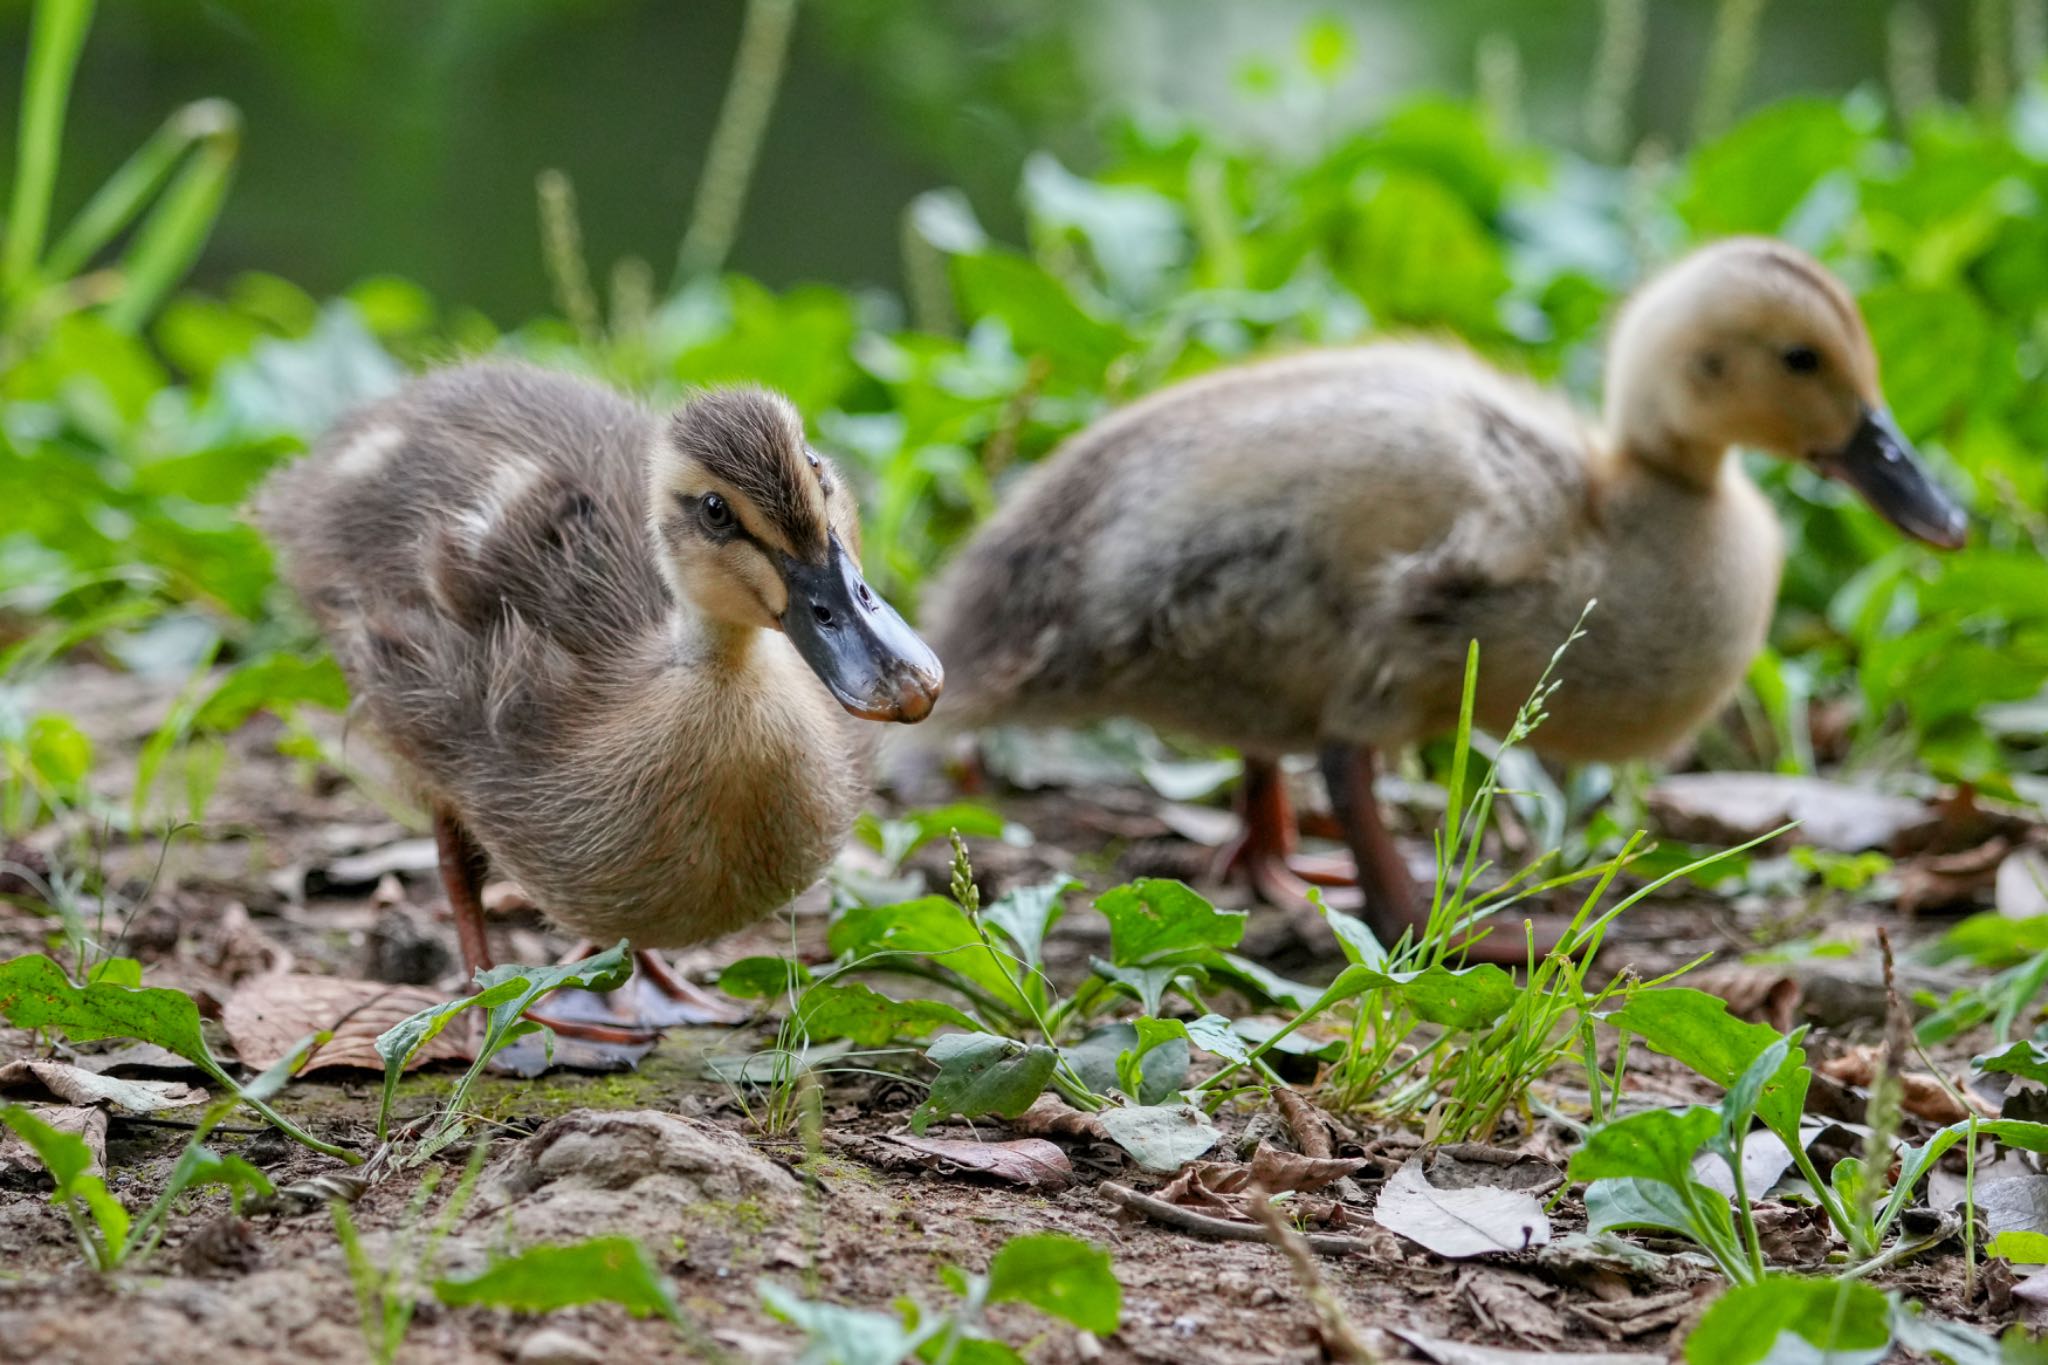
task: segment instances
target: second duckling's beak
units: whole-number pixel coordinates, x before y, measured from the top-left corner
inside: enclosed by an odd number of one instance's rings
[[[1877,511],[1901,531],[1938,548],[1958,549],[1966,542],[1967,514],[1930,478],[1912,446],[1883,407],[1866,407],[1847,445],[1818,459],[1819,470],[1853,488]]]
[[[943,668],[937,656],[896,612],[867,586],[854,559],[833,535],[824,564],[810,564],[785,556],[781,566],[789,598],[780,624],[798,652],[847,711],[868,720],[914,723],[928,716],[943,687]]]

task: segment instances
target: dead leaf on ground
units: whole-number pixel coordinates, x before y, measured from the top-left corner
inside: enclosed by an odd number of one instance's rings
[[[1070,1137],[1105,1142],[1110,1141],[1108,1133],[1096,1115],[1075,1109],[1053,1092],[1044,1093],[1022,1114],[1010,1121],[1011,1128],[1020,1134],[1039,1137]]]
[[[1998,835],[1979,846],[1953,853],[1922,855],[1897,865],[1897,903],[1902,913],[1914,914],[1924,910],[1970,905],[1996,890],[2002,867],[2011,860],[2012,840]]]
[[[1691,987],[1722,999],[1731,1015],[1744,1021],[1765,1023],[1780,1033],[1789,1033],[1794,1025],[1801,1000],[1802,988],[1799,980],[1779,967],[1731,963],[1703,968],[1687,975],[1686,982]]]
[[[944,1175],[975,1174],[1029,1189],[1060,1190],[1073,1183],[1073,1170],[1065,1153],[1054,1143],[1035,1137],[995,1143],[966,1140],[888,1135],[847,1137],[836,1142],[841,1149],[884,1170],[908,1172],[931,1171]]]
[[[1534,1152],[1479,1143],[1450,1143],[1433,1150],[1425,1176],[1431,1185],[1442,1190],[1488,1186],[1523,1192],[1541,1198],[1566,1183],[1562,1167]]]
[[[1491,1330],[1519,1337],[1533,1344],[1563,1341],[1566,1335],[1566,1324],[1561,1314],[1543,1300],[1555,1295],[1555,1288],[1526,1276],[1469,1268],[1458,1277],[1457,1288],[1481,1323]]]
[[[35,1118],[60,1131],[76,1134],[84,1140],[91,1156],[87,1174],[104,1176],[108,1117],[106,1111],[97,1107],[26,1105],[20,1106]],[[41,1173],[46,1169],[31,1147],[8,1127],[0,1124],[0,1178]]]
[[[2028,847],[2015,851],[1999,865],[1995,878],[1995,902],[2000,913],[2007,918],[2022,919],[2048,914],[2048,857],[2040,849]]]
[[[1411,1161],[1395,1173],[1382,1189],[1372,1215],[1380,1225],[1438,1255],[1453,1259],[1517,1252],[1549,1242],[1550,1222],[1535,1198],[1525,1192],[1485,1186],[1443,1191],[1428,1184],[1419,1162]]]
[[[1920,800],[1819,778],[1769,773],[1713,772],[1672,775],[1657,783],[1646,795],[1649,810],[1666,833],[1686,841],[1722,845],[1743,842],[1788,823],[1799,822],[1794,837],[1803,842],[1842,853],[1889,849],[1940,823],[1940,814]]]
[[[1952,1088],[1926,1072],[1908,1072],[1900,1077],[1902,1108],[1909,1114],[1941,1126],[1964,1121],[1971,1113],[1958,1098],[1958,1091],[1975,1105],[1977,1116],[1983,1118],[1999,1118],[1997,1110],[1977,1098],[1960,1083]],[[1867,1087],[1874,1082],[1883,1049],[1881,1045],[1871,1044],[1850,1048],[1840,1055],[1814,1063],[1815,1074],[1848,1086]]]
[[[1370,1163],[1364,1158],[1338,1158],[1305,1156],[1261,1142],[1255,1151],[1248,1168],[1251,1181],[1271,1194],[1315,1191],[1362,1170]]]
[[[203,1104],[209,1099],[206,1090],[180,1081],[143,1081],[113,1077],[55,1060],[17,1060],[0,1066],[0,1092],[27,1089],[48,1094],[71,1105],[86,1106],[108,1104],[130,1113],[149,1114],[159,1110]]]
[[[243,1063],[260,1071],[284,1058],[308,1034],[332,1030],[334,1037],[310,1056],[304,1072],[349,1067],[381,1071],[384,1066],[373,1045],[377,1036],[406,1017],[445,1000],[439,993],[421,988],[349,979],[284,973],[255,978],[238,987],[222,1007],[221,1021]],[[450,1028],[428,1043],[413,1060],[412,1066],[443,1060],[470,1060],[474,1054],[465,1028]]]

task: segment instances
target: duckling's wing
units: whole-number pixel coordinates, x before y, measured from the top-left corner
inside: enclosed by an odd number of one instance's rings
[[[274,475],[258,497],[253,514],[279,549],[283,571],[325,630],[339,660],[382,730],[424,766],[494,735],[543,734],[552,714],[574,708],[590,681],[632,656],[669,607],[645,527],[643,481],[652,420],[641,410],[597,385],[527,367],[482,363],[438,372],[343,422],[298,463]]]

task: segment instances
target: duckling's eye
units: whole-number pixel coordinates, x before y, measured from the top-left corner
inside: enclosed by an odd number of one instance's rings
[[[718,493],[705,494],[699,503],[699,516],[707,529],[717,534],[731,530],[735,523],[735,517],[728,503]]]
[[[1786,350],[1782,356],[1782,362],[1788,371],[1803,374],[1816,372],[1820,368],[1821,360],[1816,348],[1808,346],[1796,346]]]

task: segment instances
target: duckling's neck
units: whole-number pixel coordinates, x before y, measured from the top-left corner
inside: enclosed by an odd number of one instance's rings
[[[763,628],[716,619],[686,602],[677,608],[670,621],[669,630],[674,646],[673,656],[676,663],[718,671],[742,671],[748,666],[764,634]]]
[[[1603,426],[1611,450],[1622,459],[1703,493],[1718,488],[1731,451],[1728,443],[1687,434],[1648,401],[1620,396],[1609,403]]]

